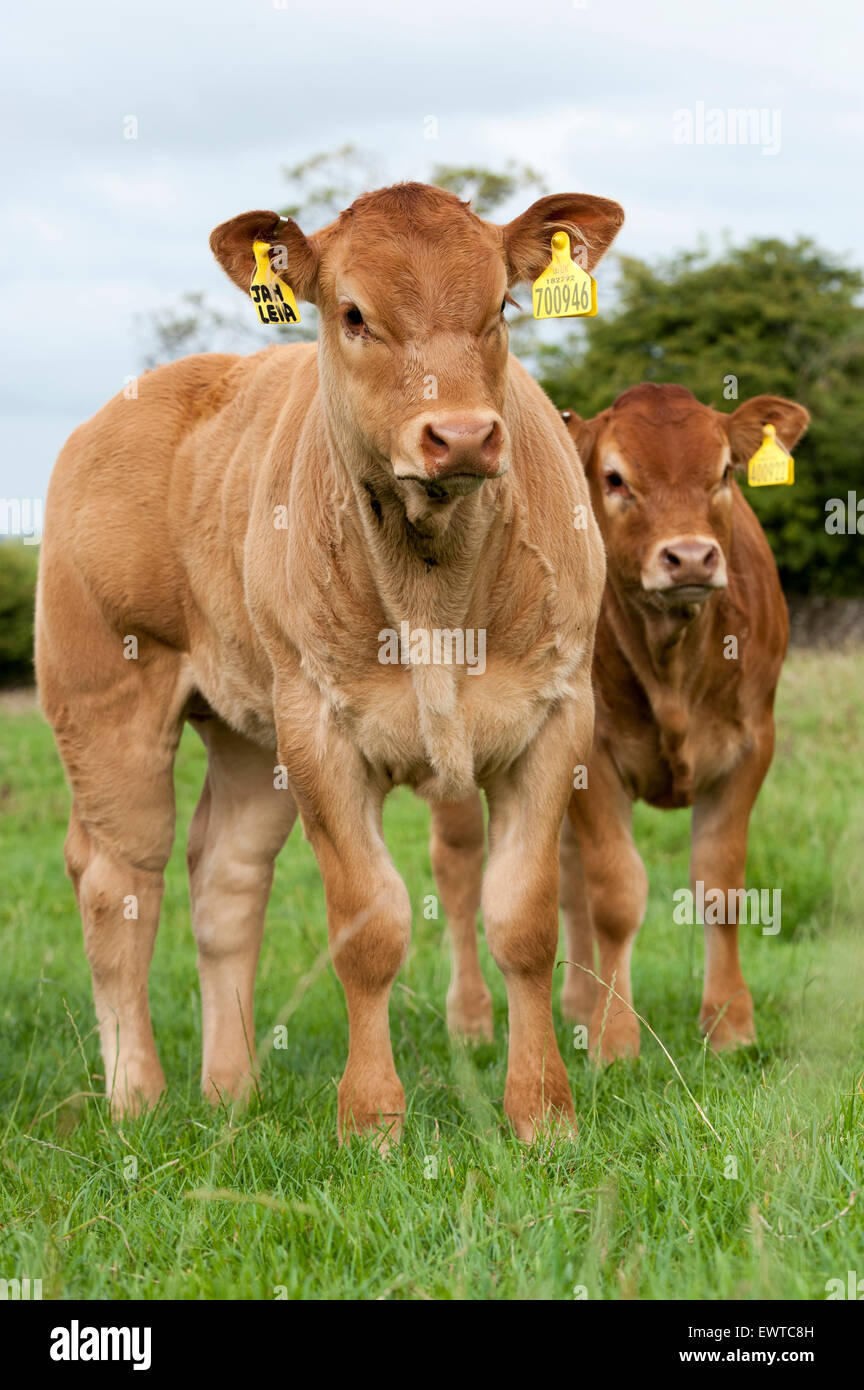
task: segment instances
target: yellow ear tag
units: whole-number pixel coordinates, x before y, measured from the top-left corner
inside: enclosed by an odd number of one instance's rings
[[[256,269],[250,287],[250,294],[262,323],[269,324],[285,323],[291,325],[299,324],[301,320],[296,300],[291,288],[273,269],[270,262],[271,244],[263,241],[254,241],[253,247],[256,263]]]
[[[763,428],[763,441],[748,462],[748,485],[759,486],[779,484],[790,485],[794,483],[794,459],[776,439],[776,431],[774,425],[766,424]]]
[[[534,318],[545,319],[564,317],[592,317],[597,315],[597,289],[595,280],[570,257],[570,237],[564,232],[557,232],[551,237],[552,261],[532,284]]]

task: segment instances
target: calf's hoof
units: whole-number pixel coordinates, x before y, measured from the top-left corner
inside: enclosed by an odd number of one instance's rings
[[[640,1026],[637,1018],[629,1007],[613,999],[612,1005],[607,1009],[605,1003],[596,1006],[589,1028],[589,1048],[591,1059],[602,1066],[620,1059],[637,1058],[640,1052]]]
[[[578,1131],[569,1083],[563,1063],[559,1057],[548,1065],[542,1080],[519,1082],[508,1080],[505,1091],[504,1110],[517,1138],[528,1143],[533,1143],[550,1135],[574,1139]]]
[[[207,1100],[215,1106],[222,1104],[246,1104],[254,1087],[254,1077],[248,1067],[239,1071],[235,1068],[214,1068],[202,1071],[201,1092]]]
[[[466,992],[448,995],[447,1004],[447,1024],[450,1035],[457,1040],[475,1044],[484,1041],[491,1041],[493,1037],[493,1017],[491,993],[485,987],[482,991]]]
[[[119,1070],[113,1087],[110,1091],[110,1108],[112,1119],[118,1121],[136,1116],[155,1106],[166,1089],[164,1074],[159,1066],[137,1067],[131,1063],[126,1066],[121,1080]]]
[[[748,990],[744,990],[719,1004],[703,1003],[699,1023],[701,1032],[707,1037],[712,1050],[717,1052],[750,1046],[757,1040],[752,999]]]
[[[371,1086],[368,1081],[363,1085],[353,1082],[347,1071],[338,1088],[338,1135],[340,1144],[350,1142],[351,1136],[371,1136],[380,1152],[385,1154],[400,1141],[405,1111],[405,1097],[403,1088],[397,1076],[380,1086]]]

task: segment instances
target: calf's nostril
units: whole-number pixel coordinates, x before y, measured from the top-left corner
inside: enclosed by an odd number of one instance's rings
[[[481,447],[484,454],[489,458],[493,458],[500,452],[501,444],[501,430],[497,421],[492,423],[482,443]]]
[[[448,456],[450,449],[449,443],[436,432],[431,425],[426,425],[424,432],[424,444],[429,451],[437,458],[444,459]]]
[[[427,474],[439,478],[453,474],[491,476],[497,473],[506,437],[504,428],[500,420],[486,414],[476,415],[466,414],[426,421],[420,431],[420,446]]]
[[[702,538],[694,537],[678,539],[670,545],[663,545],[659,553],[659,563],[671,583],[680,585],[708,583],[719,572],[722,560],[719,545]]]

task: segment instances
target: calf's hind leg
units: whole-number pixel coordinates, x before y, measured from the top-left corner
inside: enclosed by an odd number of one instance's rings
[[[155,1101],[166,1086],[153,1039],[148,992],[148,975],[158,924],[166,864],[172,847],[175,824],[173,762],[182,723],[182,706],[186,697],[176,654],[160,648],[141,652],[139,661],[124,662],[120,638],[103,668],[91,660],[85,689],[70,689],[65,678],[55,679],[44,655],[39,667],[43,707],[52,723],[74,796],[64,855],[80,909],[102,1048],[106,1087],[115,1116],[134,1112]]]
[[[560,876],[559,900],[564,924],[567,960],[561,999],[563,1017],[570,1022],[586,1025],[590,1023],[595,1006],[597,989],[595,980],[594,937],[578,842],[568,816],[564,818],[561,834],[559,854]]]
[[[596,987],[593,1013],[589,1025],[589,1046],[594,1059],[605,1063],[621,1057],[638,1055],[640,1043],[639,1024],[633,1009],[630,965],[633,945],[646,910],[648,885],[645,868],[634,843],[631,829],[632,805],[613,768],[599,755],[592,762],[592,787],[573,794],[567,812],[578,841],[590,917],[597,946],[599,983]]]
[[[297,812],[291,791],[274,787],[275,750],[269,753],[233,731],[216,718],[194,724],[208,751],[208,771],[201,797],[190,827],[187,858],[202,1001],[203,1037],[202,1090],[214,1103],[224,1097],[243,1098],[253,1082],[255,1045],[253,1009],[254,982],[275,858],[291,831]]]
[[[481,897],[485,835],[481,798],[477,794],[458,802],[440,803],[432,807],[431,859],[436,882],[447,921],[451,947],[452,973],[447,999],[447,1024],[452,1035],[472,1039],[491,1039],[493,1031],[492,1000],[480,967],[477,946],[477,920]]]

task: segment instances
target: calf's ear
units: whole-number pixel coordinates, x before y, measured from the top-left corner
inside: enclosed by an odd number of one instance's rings
[[[572,255],[582,248],[582,255],[576,257],[583,268],[590,270],[594,267],[611,244],[624,221],[624,212],[618,202],[585,194],[566,193],[542,197],[520,216],[501,228],[504,252],[509,274],[509,285],[534,280],[551,261],[550,241],[554,232],[563,230],[570,236]]]
[[[600,425],[600,416],[586,421],[574,411],[568,409],[561,412],[562,418],[570,436],[576,446],[582,465],[586,472],[591,462]]]
[[[210,235],[210,245],[215,257],[231,280],[243,290],[248,292],[255,270],[254,241],[265,241],[271,244],[271,266],[291,287],[298,299],[315,303],[318,269],[318,253],[313,243],[292,219],[282,219],[276,212],[257,210],[242,214],[221,224]]]
[[[732,413],[722,417],[729,438],[733,461],[740,466],[746,464],[762,442],[764,424],[772,424],[775,428],[777,438],[786,450],[790,451],[807,429],[810,417],[808,411],[798,403],[777,396],[760,395],[745,402]]]

